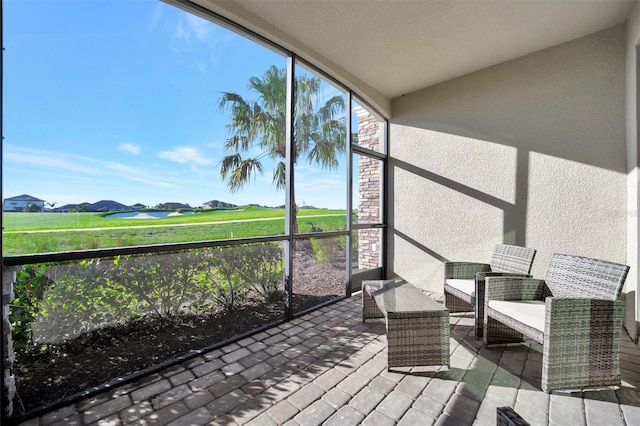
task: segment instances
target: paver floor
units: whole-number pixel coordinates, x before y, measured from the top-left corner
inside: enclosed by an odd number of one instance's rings
[[[400,368],[388,373],[386,367],[386,342],[384,321],[375,319],[362,323],[361,299],[358,295],[306,315],[142,379],[24,422],[22,426],[79,425],[321,425],[496,425],[496,407],[510,406],[532,425],[640,425],[640,349],[625,335],[622,343],[623,387],[584,391],[544,393],[540,389],[542,347],[536,343],[487,349],[473,337],[472,318],[468,315],[451,315],[451,367]]]

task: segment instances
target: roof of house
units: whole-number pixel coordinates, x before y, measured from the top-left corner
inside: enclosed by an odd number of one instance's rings
[[[112,200],[102,200],[95,203],[91,204],[86,207],[86,211],[91,212],[103,212],[121,210],[127,210],[131,208],[128,206]]]
[[[90,203],[82,203],[78,204],[68,204],[56,207],[55,206],[55,210],[69,210],[77,208],[83,204],[87,205]]]
[[[31,201],[44,202],[44,200],[37,198],[27,194],[22,194],[22,195],[6,198],[5,201]]]

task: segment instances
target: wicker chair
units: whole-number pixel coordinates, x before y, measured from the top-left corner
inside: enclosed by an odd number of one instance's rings
[[[596,259],[554,253],[545,280],[528,278],[502,277],[490,277],[486,279],[484,321],[484,345],[520,342],[525,336],[543,345],[543,358],[541,387],[546,392],[559,389],[576,389],[601,386],[620,385],[620,343],[625,304],[618,299],[629,269],[628,266]]]
[[[495,248],[489,264],[470,262],[445,262],[445,281],[444,285],[445,303],[450,313],[459,312],[475,312],[475,335],[476,339],[482,338],[483,328],[484,294],[485,278],[489,276],[528,276],[530,272],[537,250],[513,245],[498,244]]]

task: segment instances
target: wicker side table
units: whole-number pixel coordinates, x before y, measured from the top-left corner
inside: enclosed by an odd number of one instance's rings
[[[369,318],[386,318],[388,353],[388,368],[397,367],[439,365],[449,366],[450,344],[449,340],[450,334],[449,311],[441,304],[433,300],[414,286],[404,281],[384,280],[363,281],[362,301],[363,305],[363,321]]]

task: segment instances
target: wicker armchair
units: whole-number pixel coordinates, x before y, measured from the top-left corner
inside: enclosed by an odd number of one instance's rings
[[[629,270],[628,266],[596,259],[554,253],[545,280],[526,278],[504,277],[490,277],[486,279],[484,321],[484,345],[520,342],[525,336],[543,345],[543,358],[541,388],[546,392],[559,389],[575,389],[600,386],[620,385],[620,341],[625,305],[618,298]]]
[[[445,262],[445,281],[444,285],[445,303],[450,313],[459,312],[475,312],[475,335],[476,339],[482,338],[483,331],[485,278],[491,276],[528,276],[530,272],[537,250],[513,245],[498,244],[495,248],[489,264],[470,262]]]

